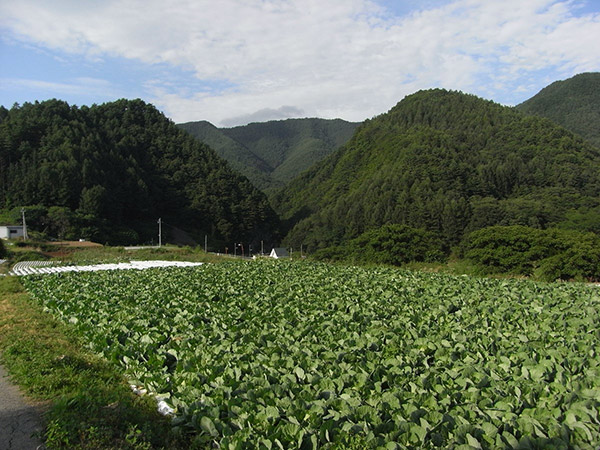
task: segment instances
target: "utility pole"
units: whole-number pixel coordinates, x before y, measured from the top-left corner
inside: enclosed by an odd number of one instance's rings
[[[161,218],[159,218],[157,224],[158,222],[158,246],[161,247],[162,245],[162,222]]]
[[[21,210],[22,216],[23,234],[23,240],[26,241],[27,241],[28,237],[27,228],[25,217],[25,210],[23,207]]]
[[[261,256],[264,256],[264,243],[262,239],[261,242]]]
[[[205,239],[204,248],[205,253],[207,253],[207,235],[205,235]]]

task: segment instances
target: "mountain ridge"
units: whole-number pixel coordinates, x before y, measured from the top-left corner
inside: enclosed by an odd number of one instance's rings
[[[587,208],[593,216],[600,214],[598,194],[600,187],[600,152],[577,136],[547,119],[530,116],[474,95],[440,89],[433,89],[409,95],[386,113],[364,122],[345,146],[294,180],[285,188],[272,197],[273,206],[290,229],[285,241],[290,245],[317,249],[347,241],[370,229],[391,223],[405,224],[439,233],[449,245],[457,245],[465,232],[497,224],[522,224],[541,228],[567,222]]]
[[[177,125],[211,147],[221,156],[228,160],[236,170],[248,177],[256,186],[265,192],[270,193],[286,184],[294,177],[334,151],[349,139],[359,124],[337,119],[304,118],[306,119],[288,119],[257,123],[228,128],[218,128],[206,121],[190,122]]]
[[[197,231],[228,240],[241,233],[245,240],[258,229],[275,236],[279,221],[266,200],[249,182],[267,192],[289,231],[286,242],[318,248],[350,240],[370,229],[392,223],[423,228],[439,234],[448,246],[457,245],[464,234],[491,225],[525,225],[540,228],[556,226],[600,233],[600,151],[582,137],[531,111],[508,107],[466,93],[430,88],[407,96],[387,112],[358,124],[336,119],[289,119],[221,129],[205,121],[176,125],[142,100],[122,100],[98,106],[76,108],[57,100],[0,109],[0,208],[37,204],[67,208],[79,222],[79,229],[107,231],[107,216],[118,226],[133,226],[139,235],[144,233],[135,223],[136,215],[148,218],[166,209],[166,217],[190,222]],[[543,95],[546,110],[564,110],[564,87],[571,86],[566,92],[577,92],[567,110],[578,112],[577,103],[593,104],[586,96],[600,74],[584,74],[553,84],[540,92],[560,91],[561,95]],[[214,145],[227,154],[228,164],[217,155]],[[229,168],[245,168],[245,178]],[[114,177],[122,181],[107,184]]]
[[[531,98],[516,106],[515,108],[525,113],[545,117],[579,135],[600,149],[600,72],[589,72],[576,75],[570,78],[553,82]]]
[[[31,103],[0,110],[0,209],[30,207],[39,210],[39,223],[31,222],[32,227],[51,229],[53,233],[114,243],[136,243],[154,236],[158,217],[181,228],[209,238],[213,241],[269,240],[277,234],[277,218],[264,195],[251,185],[247,179],[230,168],[228,163],[207,146],[199,142],[177,127],[153,106],[139,100],[123,100],[79,108],[58,100]]]

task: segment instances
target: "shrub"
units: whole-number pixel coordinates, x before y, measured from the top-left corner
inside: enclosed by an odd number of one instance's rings
[[[543,230],[520,226],[494,226],[475,231],[467,236],[465,243],[465,256],[476,264],[485,273],[506,273],[526,275],[534,275],[542,280],[591,279],[600,279],[600,237],[593,233],[586,233],[569,230],[550,229]]]
[[[386,264],[399,266],[411,262],[429,262],[442,260],[444,256],[443,246],[441,240],[431,232],[403,225],[391,224],[367,232],[343,245],[322,249],[313,255],[316,259],[343,260],[358,263],[369,263]]]
[[[532,262],[528,254],[532,249],[532,245],[539,230],[522,226],[494,226],[481,229],[471,233],[467,238],[465,256],[489,272],[511,272],[521,274],[529,274],[532,270]]]
[[[6,254],[6,250],[3,243],[2,239],[0,239],[0,258],[3,258]]]
[[[335,261],[344,260],[348,258],[348,251],[341,246],[333,246],[317,250],[311,257],[314,259],[324,261]]]
[[[29,261],[46,260],[50,258],[48,256],[40,252],[32,250],[27,250],[29,251],[15,252],[13,253],[11,258],[13,262]]]
[[[541,261],[539,269],[535,274],[538,278],[550,281],[555,280],[600,281],[600,237],[590,238],[576,243],[564,251]]]

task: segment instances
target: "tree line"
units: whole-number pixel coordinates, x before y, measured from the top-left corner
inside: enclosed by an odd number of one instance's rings
[[[464,93],[435,89],[409,96],[385,114],[365,122],[345,146],[297,179],[274,197],[274,205],[287,229],[286,243],[297,248],[300,244],[312,251],[348,243],[363,234],[389,224],[403,225],[433,233],[439,238],[446,252],[458,247],[471,232],[493,226],[524,226],[542,230],[555,228],[585,232],[600,232],[600,151],[576,135],[544,118],[527,116],[515,110]]]

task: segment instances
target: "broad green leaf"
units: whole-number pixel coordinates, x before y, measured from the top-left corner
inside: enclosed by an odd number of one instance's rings
[[[213,437],[217,437],[219,433],[218,432],[212,420],[208,417],[205,416],[201,418],[200,425],[203,431],[204,431]]]
[[[467,433],[466,435],[467,443],[472,447],[476,449],[482,449],[480,442],[474,437],[471,434]]]
[[[543,440],[558,435],[561,425],[571,429],[569,445],[585,448],[600,439],[596,402],[600,397],[597,336],[589,331],[600,321],[600,299],[597,288],[575,283],[541,284],[523,280],[496,280],[404,271],[386,267],[362,268],[310,263],[274,264],[269,260],[144,271],[67,274],[23,279],[33,299],[63,321],[76,317],[81,340],[152,395],[164,394],[178,410],[177,427],[201,434],[208,443],[223,433],[222,447],[239,448],[268,439],[276,449],[311,444],[313,439],[338,447],[345,432],[368,444],[393,442],[409,447],[432,445],[442,448],[454,446],[458,435],[471,447],[467,433],[482,447],[503,448],[526,442],[522,435]]]

